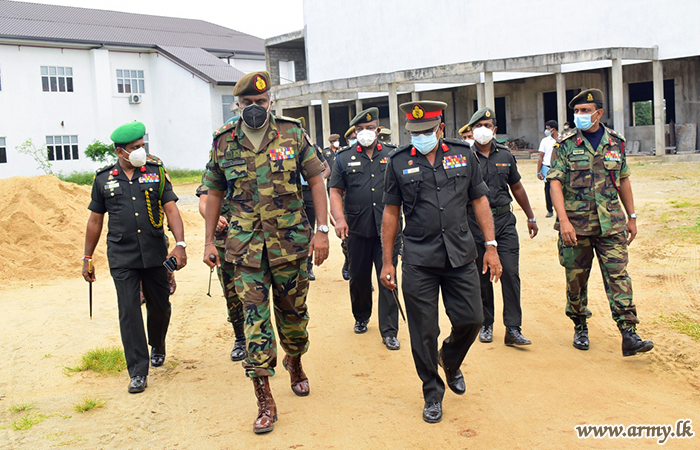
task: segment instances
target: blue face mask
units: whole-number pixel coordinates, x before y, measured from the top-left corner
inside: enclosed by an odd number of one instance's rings
[[[574,114],[574,121],[577,128],[585,131],[591,128],[596,122],[591,122],[591,117],[596,111],[592,112],[594,113],[588,114]]]
[[[348,145],[351,147],[357,144],[357,139],[354,139],[350,140]]]
[[[417,136],[411,136],[411,142],[412,144],[421,154],[426,155],[437,146],[438,140],[435,132],[428,134],[421,134]]]

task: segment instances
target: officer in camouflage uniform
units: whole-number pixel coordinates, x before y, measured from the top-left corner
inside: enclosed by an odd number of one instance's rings
[[[206,230],[204,260],[210,267],[220,264],[214,241],[224,192],[231,212],[224,260],[235,264],[234,279],[238,296],[243,300],[248,356],[244,363],[246,373],[253,381],[258,404],[258,414],[253,427],[255,434],[272,431],[277,416],[268,378],[274,375],[277,360],[275,335],[271,323],[271,310],[268,294],[272,287],[276,325],[282,347],[286,354],[282,365],[290,372],[292,390],[297,396],[309,395],[309,383],[301,365],[301,357],[308,349],[306,293],[308,289],[307,258],[315,252],[318,265],[328,257],[327,216],[326,194],[321,175],[324,169],[298,120],[270,115],[270,76],[266,71],[248,73],[238,81],[233,91],[242,116],[239,120],[223,127],[216,133],[204,183],[209,190],[206,208]],[[317,234],[313,234],[303,205],[300,174],[309,182],[316,208]],[[209,261],[212,254],[216,262]]]
[[[592,314],[588,308],[587,287],[594,251],[597,255],[613,318],[622,334],[622,355],[629,356],[652,350],[653,341],[644,341],[636,334],[637,312],[633,302],[631,280],[626,269],[628,258],[627,246],[633,241],[637,232],[629,168],[626,162],[624,137],[600,123],[603,112],[603,93],[596,88],[583,91],[571,100],[568,106],[574,110],[576,127],[565,133],[554,149],[547,179],[551,184],[551,198],[558,217],[554,228],[560,232],[558,243],[560,263],[566,268],[567,300],[566,313],[574,322],[574,347],[583,350],[589,349],[587,320]],[[622,206],[629,215],[626,219]]]

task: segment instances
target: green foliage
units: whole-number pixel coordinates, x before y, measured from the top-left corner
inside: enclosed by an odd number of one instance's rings
[[[635,126],[653,125],[652,106],[652,101],[641,101],[634,103],[634,112],[635,116],[634,123]]]
[[[46,174],[53,174],[51,163],[48,158],[48,149],[44,146],[36,148],[31,139],[28,139],[20,145],[15,147],[15,149],[18,153],[31,156],[37,164],[37,168],[44,172]]]
[[[126,368],[126,362],[124,356],[123,350],[115,347],[109,348],[100,348],[86,352],[82,357],[80,365],[75,367],[65,367],[68,371],[75,372],[86,371],[90,370],[105,375],[115,375],[122,371]]]
[[[20,418],[13,422],[11,426],[13,430],[20,431],[30,430],[33,426],[43,422],[47,418],[51,416],[37,413],[32,413]]]
[[[106,403],[106,400],[97,399],[85,398],[82,403],[75,405],[74,409],[79,412],[84,412],[88,411],[92,409],[99,408],[103,407]]]
[[[85,150],[85,156],[91,160],[97,162],[104,162],[108,160],[116,160],[117,157],[115,148],[113,143],[107,144],[103,143],[98,140],[94,140],[92,144],[88,145]]]
[[[75,171],[68,174],[59,173],[57,176],[60,180],[67,182],[71,182],[80,185],[84,185],[91,186],[96,175],[94,171],[85,171],[81,172]]]
[[[661,314],[661,320],[665,323],[669,324],[672,328],[692,338],[693,340],[700,341],[700,324],[684,313],[678,312],[679,313],[674,313],[672,317],[666,317]]]
[[[8,409],[12,412],[23,412],[33,410],[35,407],[34,403],[27,403],[19,405],[14,405]]]
[[[167,171],[173,184],[186,183],[200,183],[204,172],[204,170],[197,170],[175,169],[167,169]]]

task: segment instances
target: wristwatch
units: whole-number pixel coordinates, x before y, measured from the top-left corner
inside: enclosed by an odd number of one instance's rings
[[[185,241],[177,241],[175,245],[178,246],[182,246],[180,247],[186,248],[187,245]]]
[[[328,234],[330,229],[329,229],[328,225],[323,224],[325,225],[320,225],[315,228],[315,231],[320,231],[321,233]]]
[[[630,214],[629,214],[628,218],[631,219],[637,219],[637,215],[636,213],[632,213]]]
[[[485,247],[492,246],[496,248],[498,245],[496,240],[490,240],[492,241],[487,241],[484,243]]]
[[[534,218],[528,218],[527,221],[529,223],[536,223],[537,221],[536,217],[532,217]]]

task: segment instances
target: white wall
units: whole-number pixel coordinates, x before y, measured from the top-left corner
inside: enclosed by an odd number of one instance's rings
[[[264,58],[260,59],[234,58],[232,58],[230,64],[239,70],[246,74],[252,72],[266,70],[266,62]]]
[[[646,0],[587,0],[582,3],[565,3],[555,0],[501,0],[489,3],[473,0],[386,0],[379,2],[372,0],[357,0],[349,2],[343,0],[304,1],[308,78],[310,83],[342,78],[459,62],[608,47],[651,47],[658,44],[662,59],[700,54],[700,41],[697,37],[697,18],[700,14],[700,2],[694,0],[660,1]],[[329,33],[328,22],[343,24],[340,32]]]

